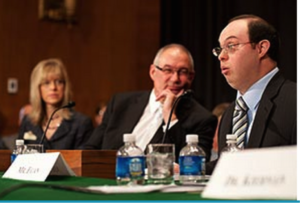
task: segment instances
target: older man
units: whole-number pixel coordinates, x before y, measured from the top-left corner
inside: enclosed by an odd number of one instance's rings
[[[123,93],[115,95],[108,104],[106,112],[101,125],[95,129],[90,139],[85,146],[86,149],[119,149],[123,144],[123,133],[134,133],[136,136],[136,144],[144,150],[149,143],[174,143],[177,158],[181,149],[185,144],[185,138],[187,134],[199,134],[199,145],[205,151],[208,161],[211,153],[212,142],[217,120],[212,114],[192,98],[186,97],[182,97],[171,117],[171,121],[167,136],[164,138],[164,134],[170,113],[175,100],[179,96],[189,89],[195,74],[194,68],[193,59],[190,53],[184,46],[177,44],[169,44],[159,50],[156,55],[154,62],[150,66],[149,74],[154,84],[152,91]]]

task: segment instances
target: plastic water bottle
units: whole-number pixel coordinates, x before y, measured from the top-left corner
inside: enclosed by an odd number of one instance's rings
[[[17,139],[15,142],[15,146],[13,151],[11,155],[11,163],[13,163],[13,162],[17,156],[18,155],[23,153],[24,147],[24,140],[20,139]]]
[[[123,136],[124,146],[123,146],[119,149],[117,153],[116,164],[116,180],[118,185],[124,185],[128,184],[133,185],[143,185],[144,183],[145,158],[145,155],[142,149],[138,147],[135,143],[135,135],[131,134],[124,134]]]
[[[187,144],[180,152],[179,159],[180,171],[180,175],[179,179],[181,184],[193,184],[197,183],[204,182],[205,178],[205,167],[206,155],[202,148],[201,149],[198,145],[198,135],[194,134],[190,134],[186,135],[186,140]]]
[[[226,140],[227,146],[223,148],[222,152],[221,150],[222,154],[224,152],[228,152],[232,153],[237,152],[242,150],[239,146],[238,148],[237,141],[237,135],[233,134],[227,134],[226,136]]]

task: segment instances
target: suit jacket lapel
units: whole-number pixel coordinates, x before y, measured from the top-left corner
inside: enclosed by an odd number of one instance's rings
[[[266,124],[267,122],[273,107],[273,100],[272,102],[273,97],[277,94],[280,88],[284,81],[284,79],[281,75],[280,73],[277,73],[271,80],[267,86],[260,101],[259,105],[254,121],[251,131],[248,143],[247,142],[246,148],[256,148],[260,147],[264,135],[266,130]]]
[[[103,149],[117,149],[123,145],[123,133],[131,133],[138,122],[143,113],[145,108],[148,103],[150,92],[145,92],[140,94],[134,98],[131,96],[129,100],[125,102],[121,103],[121,107],[118,106],[117,111],[110,115],[111,117],[108,124],[107,132],[102,132],[109,134],[104,139],[102,146]],[[108,108],[115,108],[114,106]],[[119,101],[113,101],[114,103]],[[119,113],[121,116],[120,118]]]
[[[57,129],[53,135],[50,140],[53,141],[54,141],[61,138],[62,137],[67,136],[67,135],[71,130],[71,123],[73,123],[65,120],[63,120],[61,124]]]
[[[63,120],[61,124],[54,133],[50,140],[48,140],[45,136],[44,145],[45,149],[53,149],[53,142],[54,142],[62,138],[63,137],[68,136],[68,132],[69,134],[71,130],[71,122],[64,120]]]
[[[228,134],[232,134],[232,118],[234,110],[235,103],[233,102],[227,109],[223,115],[221,119],[221,123],[220,124],[218,136],[219,140],[219,149],[223,149],[227,144],[226,143],[226,135]]]
[[[123,126],[127,126],[128,128],[127,132],[132,132],[134,128],[143,114],[145,107],[147,106],[150,94],[151,93],[144,93],[146,94],[142,94],[141,96],[134,99],[133,102],[128,104],[128,108],[130,111],[130,115],[127,117],[131,119],[126,119],[126,124]]]
[[[264,133],[266,125],[266,120],[267,122],[270,113],[272,109],[273,105],[271,101],[265,99],[264,101],[260,101],[259,107],[257,111],[253,125],[251,131],[248,143],[246,144],[245,148],[257,148],[260,146]]]

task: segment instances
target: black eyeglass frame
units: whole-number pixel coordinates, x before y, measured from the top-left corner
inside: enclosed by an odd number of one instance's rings
[[[177,72],[177,73],[180,77],[181,75],[185,76],[188,76],[194,72],[187,69],[189,68],[183,68],[176,70],[174,70],[170,68],[165,69],[160,67],[156,65],[154,65],[157,69],[163,72],[163,73],[167,75],[171,75],[175,73],[173,72]]]

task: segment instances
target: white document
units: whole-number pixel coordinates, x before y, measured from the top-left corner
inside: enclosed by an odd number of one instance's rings
[[[289,146],[287,147],[276,147],[256,149],[250,149],[235,153],[224,153],[221,157],[207,185],[202,194],[202,197],[206,198],[227,199],[291,199],[296,200],[297,196],[297,146]]]
[[[145,193],[157,191],[167,193],[189,192],[198,192],[202,191],[205,186],[205,184],[193,185],[184,185],[180,186],[173,184],[169,184],[171,185],[135,185],[129,186],[131,185],[113,186],[90,186],[86,188],[92,192],[98,193],[112,194],[119,193]]]
[[[59,152],[52,153],[46,153],[26,154],[22,154],[17,156],[15,160],[8,169],[3,176],[3,178],[8,178],[22,180],[41,181],[45,181],[48,175],[58,175],[75,176],[75,174],[70,168],[65,161]]]

